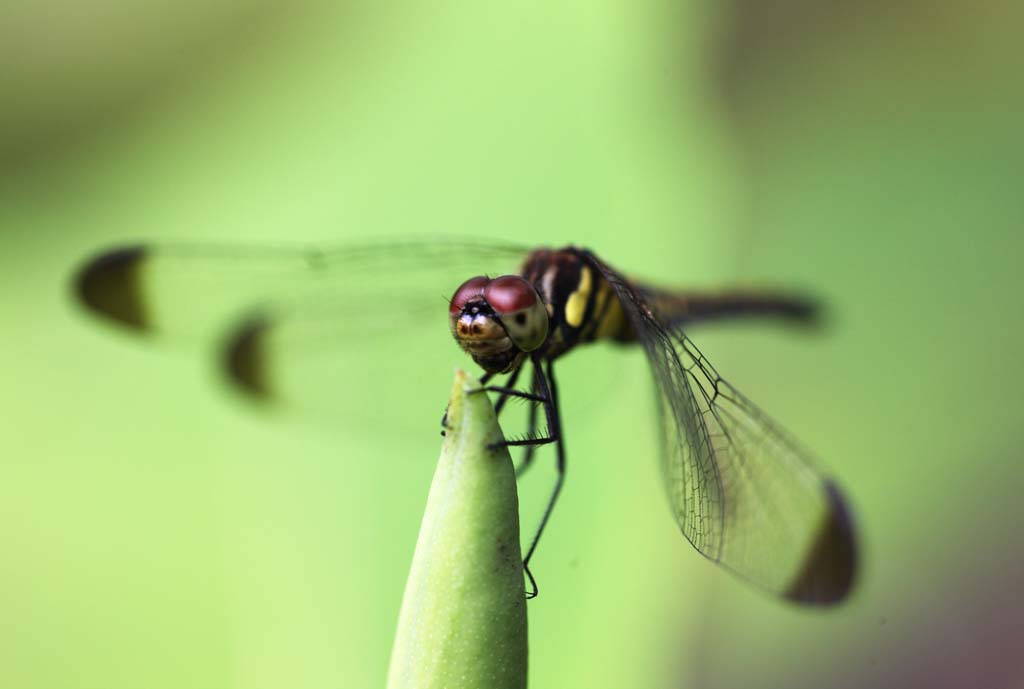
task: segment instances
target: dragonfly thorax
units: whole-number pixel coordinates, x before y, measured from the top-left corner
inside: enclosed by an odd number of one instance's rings
[[[544,343],[548,330],[548,316],[543,302],[531,284],[519,276],[508,275],[493,279],[482,276],[471,278],[457,289],[450,302],[449,318],[452,334],[460,346],[486,371],[495,373],[509,371],[517,367],[526,353],[537,349]]]

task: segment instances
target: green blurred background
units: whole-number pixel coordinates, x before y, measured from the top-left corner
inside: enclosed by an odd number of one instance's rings
[[[561,366],[570,466],[568,487],[534,564],[543,592],[530,608],[532,687],[1024,687],[1024,575],[1020,400],[1024,332],[1017,290],[1024,202],[1022,7],[1013,1],[857,2],[352,3],[41,0],[0,4],[0,468],[0,686],[7,688],[381,687],[403,587],[439,444],[437,425],[454,365],[470,365],[446,336],[443,310],[411,354],[434,357],[399,390],[385,385],[338,391],[382,415],[377,426],[266,418],[224,390],[215,374],[211,343],[198,349],[153,347],[86,316],[71,300],[67,281],[79,260],[111,242],[157,238],[333,241],[379,234],[450,233],[589,246],[624,270],[681,286],[788,285],[814,290],[830,305],[823,332],[799,333],[767,325],[718,325],[690,333],[721,372],[821,455],[848,490],[863,532],[864,568],[854,599],[832,612],[803,611],[764,597],[701,559],[679,534],[661,497],[649,376],[641,353],[594,346]],[[534,522],[552,472],[549,461],[521,486],[526,532]],[[394,367],[394,350],[360,349],[370,371]],[[386,432],[388,415],[414,421],[412,432]]]

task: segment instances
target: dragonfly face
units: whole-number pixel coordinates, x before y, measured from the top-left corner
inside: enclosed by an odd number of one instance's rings
[[[461,285],[450,300],[449,311],[450,328],[458,344],[488,373],[502,373],[511,371],[521,365],[524,355],[537,349],[544,343],[548,332],[548,316],[542,300],[532,285],[519,276],[507,275],[492,279],[482,276],[472,278]]]
[[[381,315],[362,306],[367,303],[395,303],[412,314],[437,312],[437,298],[451,293],[452,277],[490,271],[499,278],[476,277],[464,282],[448,301],[450,329],[458,344],[487,371],[482,380],[507,372],[505,385],[488,388],[500,396],[495,406],[499,413],[510,396],[530,400],[527,436],[507,443],[526,449],[517,472],[531,465],[536,446],[554,444],[557,481],[525,559],[528,563],[563,485],[566,466],[555,363],[579,344],[606,340],[637,346],[645,352],[655,385],[664,484],[673,515],[683,535],[703,556],[768,593],[796,603],[824,605],[843,601],[852,590],[858,566],[856,531],[843,493],[807,451],[722,376],[689,337],[689,327],[724,318],[769,317],[792,323],[814,322],[814,303],[798,296],[736,290],[711,294],[659,288],[628,279],[592,252],[581,248],[543,249],[462,239],[418,239],[329,247],[154,245],[114,249],[92,259],[76,275],[76,293],[86,308],[137,332],[189,338],[235,317],[221,351],[222,367],[232,382],[257,399],[286,398],[289,364],[308,364],[317,370],[302,382],[332,381],[318,367],[342,362],[360,370],[362,362],[340,343],[366,337],[375,324],[383,337],[397,336],[392,312],[382,323],[366,319]],[[529,371],[525,389],[516,388],[522,371]]]

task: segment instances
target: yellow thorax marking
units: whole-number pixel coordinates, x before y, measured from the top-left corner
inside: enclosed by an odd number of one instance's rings
[[[599,291],[598,298],[599,311],[594,311],[600,319],[594,334],[594,340],[616,335],[621,331],[623,324],[623,313],[620,302],[612,296],[612,288],[606,281],[602,281]],[[605,303],[612,297],[611,302],[604,308]]]
[[[579,283],[577,289],[571,294],[567,300],[565,308],[565,315],[566,321],[571,327],[578,328],[582,324],[587,303],[589,299],[592,283],[591,270],[586,266],[582,266],[581,269]]]
[[[593,313],[599,318],[603,316],[606,303],[610,293],[611,289],[606,280],[602,280],[599,284],[595,301],[595,305]]]

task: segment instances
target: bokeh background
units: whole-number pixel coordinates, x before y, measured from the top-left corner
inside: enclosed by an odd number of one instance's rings
[[[795,609],[759,594],[700,558],[679,535],[661,496],[649,376],[641,353],[595,346],[561,365],[570,465],[568,487],[535,562],[543,594],[529,606],[532,687],[1024,687],[1024,556],[1021,391],[1024,335],[1018,291],[1024,212],[1024,60],[1020,40],[1024,6],[1011,0],[915,2],[576,2],[386,3],[39,0],[0,7],[0,687],[29,688],[381,687],[403,587],[439,444],[436,428],[454,366],[469,364],[448,339],[441,300],[434,326],[394,324],[407,348],[359,348],[368,371],[408,367],[408,383],[339,388],[339,399],[357,402],[377,423],[319,422],[260,414],[226,390],[216,375],[212,341],[174,348],[140,340],[88,317],[70,297],[69,279],[81,259],[114,242],[160,239],[336,241],[383,234],[456,233],[529,242],[585,244],[631,273],[682,286],[785,285],[812,290],[829,304],[828,326],[814,333],[766,325],[718,325],[690,333],[720,371],[816,451],[848,490],[863,534],[864,571],[849,604],[826,612]],[[551,474],[550,458],[521,486],[525,532],[535,522]]]

